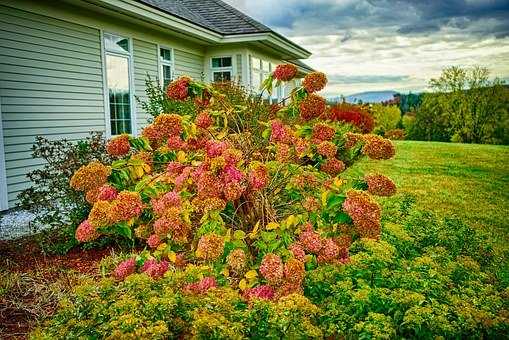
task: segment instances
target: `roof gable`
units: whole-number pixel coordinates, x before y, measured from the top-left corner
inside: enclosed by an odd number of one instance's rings
[[[215,32],[225,35],[274,32],[271,29],[248,16],[231,6],[219,0],[138,0],[143,3],[206,28]]]

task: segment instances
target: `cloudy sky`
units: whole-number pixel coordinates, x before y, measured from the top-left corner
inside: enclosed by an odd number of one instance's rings
[[[311,66],[328,74],[329,82],[326,95],[348,94],[372,90],[419,91],[425,89],[429,78],[437,76],[443,67],[451,65],[471,66],[477,64],[488,67],[494,76],[509,80],[509,0],[224,0],[311,51],[314,55],[306,61]]]

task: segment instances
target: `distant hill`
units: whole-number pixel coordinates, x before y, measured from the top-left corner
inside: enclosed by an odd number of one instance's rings
[[[398,93],[397,91],[390,90],[386,91],[370,91],[353,94],[345,97],[345,100],[350,103],[356,103],[360,101],[364,103],[377,103],[393,99],[394,94]],[[341,101],[341,97],[332,97],[328,100],[332,102],[337,102]]]

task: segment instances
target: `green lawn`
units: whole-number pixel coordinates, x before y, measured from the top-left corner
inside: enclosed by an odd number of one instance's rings
[[[483,228],[503,239],[509,239],[509,146],[479,145],[430,142],[401,141],[395,142],[397,151],[394,159],[382,161],[363,160],[347,171],[345,176],[354,176],[366,172],[381,172],[394,180],[399,190],[398,196],[406,193],[415,196],[419,208],[425,210],[432,210],[440,216],[454,216],[463,220],[473,226]]]

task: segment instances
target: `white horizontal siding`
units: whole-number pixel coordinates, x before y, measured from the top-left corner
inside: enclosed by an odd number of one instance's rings
[[[137,39],[133,39],[134,74],[135,95],[139,100],[144,101],[146,100],[146,90],[145,81],[148,75],[154,82],[158,76],[158,53],[156,44],[145,42]],[[136,104],[136,116],[138,132],[140,132],[143,127],[147,125],[150,115],[143,111],[137,99]]]
[[[197,80],[201,80],[203,72],[203,56],[175,49],[174,52],[175,76],[187,75]]]
[[[30,186],[25,174],[43,164],[40,159],[32,159],[30,149],[38,134],[52,140],[60,139],[77,140],[85,138],[92,131],[105,131],[102,75],[102,67],[99,30],[44,16],[0,5],[0,90],[2,118],[9,206],[13,206],[20,191]]]

